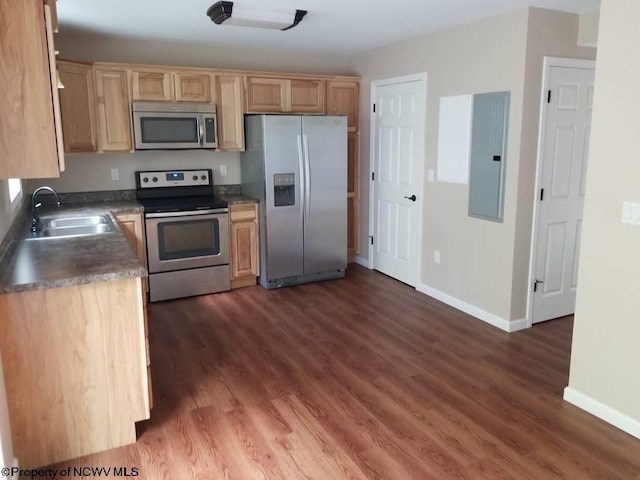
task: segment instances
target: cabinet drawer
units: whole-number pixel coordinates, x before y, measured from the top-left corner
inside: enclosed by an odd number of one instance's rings
[[[254,221],[256,218],[256,205],[252,204],[245,205],[234,205],[230,207],[230,222],[245,221]]]

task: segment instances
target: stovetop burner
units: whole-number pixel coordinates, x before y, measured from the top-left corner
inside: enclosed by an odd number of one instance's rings
[[[188,211],[227,208],[227,202],[221,198],[211,195],[199,195],[197,196],[138,199],[139,203],[143,205],[145,212],[152,213]]]
[[[143,206],[146,213],[175,212],[220,209],[227,207],[227,202],[220,198],[213,195],[212,169],[199,169],[197,170],[139,171],[135,173],[136,179],[136,198]]]

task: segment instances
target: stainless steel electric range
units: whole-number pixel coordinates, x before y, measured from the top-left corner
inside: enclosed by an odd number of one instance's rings
[[[212,293],[230,290],[229,249],[229,224],[227,202],[213,195],[212,171],[208,169],[193,170],[141,171],[135,172],[136,184],[136,199],[144,206],[149,277],[149,293],[151,302]]]

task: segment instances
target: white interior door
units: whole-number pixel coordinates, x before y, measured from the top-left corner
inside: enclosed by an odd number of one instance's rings
[[[421,228],[422,180],[422,166],[424,151],[424,130],[426,78],[415,78],[411,80],[388,81],[374,86],[375,113],[373,120],[373,230],[373,268],[415,287],[419,279],[419,253]]]
[[[532,321],[536,323],[574,313],[576,294],[583,207],[594,87],[594,68],[551,66],[549,70],[549,94],[542,134],[541,179],[538,210],[537,239],[534,270],[535,274]]]

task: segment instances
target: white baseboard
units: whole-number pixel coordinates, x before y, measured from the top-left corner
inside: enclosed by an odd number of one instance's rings
[[[602,403],[570,387],[566,387],[563,396],[564,400],[593,415],[637,438],[640,439],[640,421],[637,420]]]
[[[360,265],[366,268],[370,269],[369,260],[366,258],[359,255],[356,255],[355,259],[355,263]]]
[[[470,315],[502,330],[510,333],[525,329],[527,328],[527,324],[526,319],[521,319],[510,321],[493,314],[438,290],[425,284],[418,284],[416,290]]]

